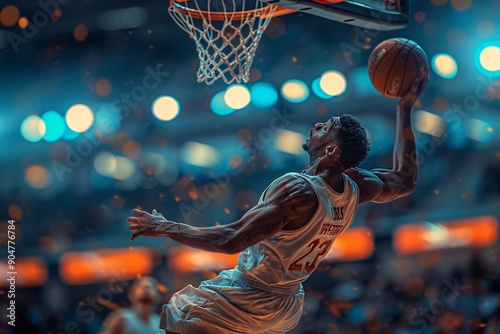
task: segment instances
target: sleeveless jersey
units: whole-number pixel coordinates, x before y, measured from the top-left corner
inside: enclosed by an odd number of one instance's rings
[[[262,290],[286,294],[293,294],[299,291],[301,283],[307,279],[314,271],[319,263],[327,254],[336,238],[350,226],[354,219],[358,203],[359,192],[357,184],[344,173],[342,175],[344,182],[344,193],[335,192],[321,177],[298,173],[287,173],[286,175],[303,178],[310,184],[318,199],[318,206],[314,215],[308,223],[300,229],[292,230],[281,230],[275,234],[246,249],[240,253],[235,270],[235,275],[250,286]],[[263,201],[265,193],[269,187],[280,180],[283,176],[273,182],[261,195],[259,203]]]
[[[149,318],[149,322],[145,323],[140,319],[132,309],[127,308],[122,310],[123,322],[123,330],[122,334],[156,334],[160,332],[164,334],[164,331],[159,329],[160,320],[160,316],[156,314],[151,314]]]

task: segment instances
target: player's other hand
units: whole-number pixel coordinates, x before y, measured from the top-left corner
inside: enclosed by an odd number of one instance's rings
[[[429,80],[429,76],[428,76],[421,79],[415,79],[410,90],[400,99],[399,106],[401,107],[408,108],[412,108],[427,85],[427,84]]]
[[[163,215],[154,210],[151,214],[145,211],[134,209],[132,212],[133,216],[128,218],[129,229],[133,234],[130,239],[132,241],[139,236],[160,237],[165,235],[165,230],[173,223],[165,219]]]

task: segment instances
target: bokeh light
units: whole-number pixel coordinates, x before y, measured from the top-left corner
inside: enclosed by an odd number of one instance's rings
[[[245,86],[241,85],[232,85],[227,88],[224,95],[224,100],[228,107],[238,110],[246,107],[250,103],[251,97],[249,90]]]
[[[37,189],[41,189],[45,188],[49,185],[50,181],[50,176],[46,168],[42,166],[38,165],[33,165],[28,167],[25,171],[25,178],[28,184],[33,188]]]
[[[494,132],[489,129],[492,129],[490,124],[484,121],[474,118],[470,118],[466,120],[466,134],[469,138],[479,142],[490,142],[494,136]]]
[[[436,137],[441,137],[444,133],[444,123],[442,117],[439,116],[424,110],[419,110],[415,112],[415,129],[420,132],[429,134]]]
[[[66,122],[69,128],[74,131],[80,133],[87,131],[92,125],[94,120],[94,116],[92,110],[87,106],[83,104],[76,104],[71,107],[67,110],[65,118],[66,118]]]
[[[62,116],[58,112],[54,111],[48,111],[41,117],[44,122],[46,127],[45,135],[44,133],[43,139],[49,142],[54,142],[60,139],[64,135],[66,128],[64,120]]]
[[[208,167],[216,165],[219,161],[219,156],[218,152],[214,147],[204,144],[196,142],[188,142],[182,146],[180,152],[180,156],[183,161],[189,164],[202,167]]]
[[[210,105],[212,112],[218,115],[223,116],[228,115],[234,112],[235,110],[227,105],[224,99],[225,91],[221,91],[214,95],[210,101]]]
[[[464,11],[468,9],[469,9],[472,4],[472,0],[451,0],[451,4],[454,9],[458,11]]]
[[[98,95],[103,96],[103,97],[108,95],[111,93],[112,87],[112,86],[108,79],[104,78],[100,78],[96,83],[95,85],[95,89]]]
[[[46,128],[44,121],[40,117],[35,115],[31,115],[26,118],[22,123],[20,129],[22,136],[27,140],[31,142],[36,142],[40,141],[45,134]]]
[[[112,175],[115,179],[124,181],[132,177],[135,171],[135,167],[131,160],[125,157],[117,156],[115,156],[116,162],[116,168]]]
[[[73,32],[74,37],[76,41],[81,42],[82,42],[87,39],[88,35],[88,29],[86,25],[84,24],[78,24],[75,28]]]
[[[277,91],[273,85],[264,82],[260,82],[255,84],[250,88],[251,100],[252,105],[260,109],[265,109],[272,108],[276,103],[278,99],[278,95]]]
[[[23,212],[21,208],[17,205],[13,204],[9,206],[8,211],[9,216],[13,219],[17,221],[21,220],[23,217]]]
[[[23,17],[19,18],[18,22],[18,26],[22,29],[26,28],[28,26],[29,22],[27,18],[26,17]]]
[[[458,71],[458,67],[456,62],[453,57],[447,54],[443,53],[439,53],[434,56],[431,62],[431,65],[436,74],[446,79],[450,79],[455,77]]]
[[[138,142],[133,140],[129,140],[122,145],[121,150],[123,154],[123,155],[132,160],[133,160],[137,159],[140,155],[142,150],[142,145]]]
[[[500,47],[496,45],[491,45],[484,48],[480,51],[479,60],[481,65],[484,70],[491,72],[496,72],[500,71]]]
[[[304,144],[306,138],[302,134],[292,131],[287,130],[283,130],[278,132],[275,139],[275,147],[279,150],[287,153],[294,154],[302,154],[305,152],[302,148],[302,144]]]
[[[174,119],[179,115],[180,111],[180,105],[178,101],[174,98],[170,96],[160,96],[153,102],[152,107],[152,112],[155,117],[160,120],[165,121],[170,121]]]
[[[117,167],[117,163],[116,159],[114,155],[108,152],[99,152],[101,153],[97,154],[94,160],[94,167],[97,172],[102,175],[105,176],[111,177],[115,172]]]
[[[291,79],[284,82],[281,88],[281,93],[283,97],[288,101],[294,103],[299,103],[303,102],[308,98],[310,93],[307,85],[303,81],[295,79]]]
[[[20,14],[19,10],[16,6],[12,5],[6,5],[0,12],[0,21],[3,25],[8,27],[11,26],[15,25],[18,21]]]
[[[325,93],[321,87],[320,84],[320,79],[322,78],[318,78],[314,80],[311,86],[313,91],[317,97],[324,99],[330,99],[333,97],[330,95]]]
[[[319,83],[321,88],[323,92],[331,96],[336,96],[340,95],[344,93],[347,87],[347,82],[345,76],[341,73],[337,71],[328,71],[323,73],[320,79]]]

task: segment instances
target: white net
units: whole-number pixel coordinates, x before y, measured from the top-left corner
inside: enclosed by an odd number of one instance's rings
[[[195,41],[200,63],[197,75],[197,81],[210,85],[221,78],[226,84],[248,82],[250,69],[259,42],[277,7],[257,0],[211,0],[189,0],[181,3],[175,1],[169,8],[169,13],[178,25]]]

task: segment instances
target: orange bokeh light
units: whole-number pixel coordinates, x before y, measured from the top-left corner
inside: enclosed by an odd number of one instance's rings
[[[373,234],[369,228],[365,227],[360,227],[356,228],[351,228],[337,237],[330,250],[324,260],[347,261],[362,260],[371,256],[375,248]]]
[[[116,249],[81,252],[69,252],[62,256],[59,267],[60,275],[64,282],[71,285],[82,284],[88,284],[108,280],[114,278],[124,280],[133,279],[141,275],[146,275],[151,273],[153,269],[153,256],[150,250],[146,248],[126,248],[122,249]]]
[[[15,25],[18,21],[20,14],[19,10],[16,6],[12,5],[7,5],[1,10],[0,15],[0,22],[5,26],[11,26]]]
[[[0,268],[1,272],[0,275],[1,279],[0,286],[3,287],[8,284],[7,278],[9,278],[9,272],[15,271],[15,285],[20,287],[41,286],[46,283],[48,276],[47,265],[41,258],[33,256],[31,257],[15,258],[15,266],[13,270],[9,269],[7,261],[0,263]]]
[[[413,224],[400,227],[395,233],[393,244],[395,251],[402,255],[420,252],[433,249],[451,248],[460,247],[472,247],[489,246],[495,243],[498,239],[498,222],[496,218],[491,216],[467,218],[439,224]]]
[[[87,26],[83,24],[80,24],[76,26],[73,33],[75,40],[79,42],[83,42],[88,36],[88,30]]]

